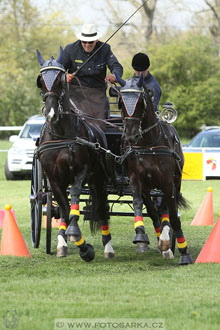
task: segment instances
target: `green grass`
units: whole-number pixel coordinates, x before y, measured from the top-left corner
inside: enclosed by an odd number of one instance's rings
[[[39,249],[33,249],[31,245],[30,232],[30,210],[29,205],[30,181],[5,181],[1,176],[0,185],[0,209],[4,208],[5,204],[11,203],[14,208],[18,225],[33,258],[22,258],[7,256],[0,256],[0,319],[0,329],[5,329],[3,322],[3,317],[7,311],[15,310],[19,316],[17,329],[28,330],[33,329],[54,330],[54,318],[159,318],[165,320],[166,329],[220,329],[220,283],[219,278],[220,264],[198,264],[182,267],[178,266],[179,254],[177,250],[174,260],[164,260],[158,252],[154,230],[150,219],[145,219],[145,226],[151,242],[151,249],[145,254],[136,254],[135,247],[131,242],[134,236],[133,217],[112,217],[110,226],[116,258],[112,260],[104,259],[100,231],[95,235],[90,234],[88,222],[80,221],[81,230],[86,240],[94,246],[96,253],[95,259],[90,263],[86,263],[79,257],[77,249],[69,243],[69,256],[63,259],[55,258],[57,229],[53,229],[52,246],[52,255],[45,255],[45,229],[42,229],[41,241]],[[204,182],[184,181],[182,185],[183,195],[191,202],[191,209],[181,212],[182,226],[192,255],[195,260],[208,238],[213,227],[195,227],[190,225],[194,216],[206,194],[209,186],[213,187],[214,218],[216,223],[220,209],[219,197],[220,193],[220,185],[218,180]],[[1,172],[3,162],[1,156]]]

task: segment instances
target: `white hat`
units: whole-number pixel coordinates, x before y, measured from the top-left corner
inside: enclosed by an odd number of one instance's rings
[[[82,28],[82,31],[76,35],[79,40],[84,41],[94,41],[99,39],[102,35],[99,33],[98,33],[96,28],[94,24],[84,24]]]

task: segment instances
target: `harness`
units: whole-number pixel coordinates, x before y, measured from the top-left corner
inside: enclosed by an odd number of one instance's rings
[[[144,88],[138,87],[135,79],[131,79],[126,81],[126,86],[121,88],[120,93],[128,117],[125,117],[125,121],[128,120],[138,120],[140,121],[138,130],[139,138],[143,138],[143,135],[149,133],[153,129],[157,127],[159,128],[159,132],[154,141],[148,144],[145,141],[144,146],[132,145],[128,146],[128,145],[123,146],[124,153],[121,157],[121,164],[126,160],[128,156],[133,155],[140,158],[143,156],[169,156],[174,157],[180,174],[182,173],[180,163],[181,159],[179,155],[171,146],[169,138],[164,130],[162,122],[157,118],[156,122],[142,130],[142,124],[143,120],[146,115],[147,104],[146,95]],[[140,118],[136,118],[132,117],[134,114],[136,107],[141,96],[143,97],[143,110]],[[165,137],[166,145],[156,146],[156,144],[160,141],[161,137]],[[132,134],[131,138],[136,138]]]

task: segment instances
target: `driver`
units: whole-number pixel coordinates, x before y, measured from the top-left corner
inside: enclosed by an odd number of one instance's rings
[[[108,117],[109,109],[109,104],[106,95],[106,88],[107,90],[106,82],[115,83],[115,73],[121,77],[123,73],[123,67],[112,52],[109,44],[99,41],[101,34],[97,32],[97,30],[94,24],[84,24],[81,32],[77,34],[78,40],[66,46],[64,50],[64,61],[63,63],[65,68],[68,72],[67,77],[67,81],[70,85],[70,98],[76,103],[77,107],[83,111],[92,115],[96,118],[104,119]],[[74,73],[91,57],[91,59],[79,70],[74,77]],[[94,52],[96,52],[99,47],[101,49],[93,56]],[[107,67],[110,71],[110,74],[107,74]]]

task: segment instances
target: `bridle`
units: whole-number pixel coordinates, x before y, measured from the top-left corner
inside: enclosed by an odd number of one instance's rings
[[[128,88],[130,89],[121,89],[120,93],[124,104],[125,111],[127,115],[127,116],[124,117],[124,135],[126,139],[125,129],[126,131],[126,121],[128,121],[139,122],[138,129],[138,140],[142,138],[144,134],[146,134],[150,132],[153,128],[157,127],[159,123],[159,119],[152,125],[142,130],[142,126],[143,120],[147,114],[147,98],[148,96],[145,91],[143,87],[140,91],[140,89]],[[128,110],[128,106],[126,106],[126,102],[123,98],[123,93],[136,93],[137,95],[137,99],[135,103],[134,101],[133,109]],[[142,97],[144,107],[143,105],[141,116],[139,118],[133,117],[137,104],[141,99]],[[132,135],[133,136],[129,136],[129,138],[134,139],[137,135],[136,136]]]
[[[65,94],[66,84],[66,78],[65,69],[61,67],[50,65],[47,66],[42,68],[41,67],[40,73],[37,79],[37,85],[41,90],[41,94],[43,101],[44,105],[42,109],[42,112],[44,115],[45,111],[45,107],[46,99],[49,97],[55,97],[57,98],[58,106],[58,114],[60,113],[64,113],[63,108],[62,102]],[[57,78],[60,73],[61,73],[61,86],[62,88],[60,94],[56,93],[52,90],[53,85]],[[40,81],[41,77],[43,78],[45,86],[47,90],[48,91],[44,94],[42,93],[42,85]],[[49,72],[49,76],[48,78],[48,74]]]

